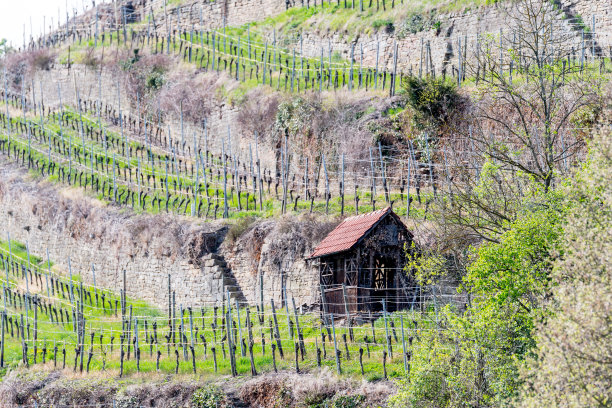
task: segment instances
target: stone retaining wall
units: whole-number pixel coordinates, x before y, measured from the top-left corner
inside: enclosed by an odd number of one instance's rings
[[[354,44],[356,64],[360,62],[360,54],[363,47],[363,66],[375,68],[378,48],[379,46],[379,68],[389,71],[393,69],[394,45],[398,45],[398,69],[406,73],[411,69],[417,73],[421,58],[421,42],[430,44],[432,62],[439,73],[444,63],[457,65],[458,51],[458,41],[464,41],[467,35],[469,53],[478,33],[496,33],[509,26],[507,11],[514,6],[512,1],[505,1],[489,6],[435,16],[441,24],[439,29],[430,29],[398,36],[397,31],[388,33],[381,29],[373,35],[349,36],[340,31],[326,32],[311,30],[302,33],[303,43],[299,44],[298,35],[285,39],[290,48],[302,49],[305,56],[319,59],[322,47],[326,59],[330,48],[333,53],[338,53],[345,59],[349,59]],[[168,11],[169,27],[188,29],[192,27],[217,28],[223,27],[224,15],[228,26],[235,26],[261,20],[284,11],[284,2],[275,0],[239,0],[231,2],[220,3],[204,1],[197,1]],[[612,0],[557,0],[557,4],[564,12],[568,19],[562,29],[569,29],[573,26],[577,36],[579,31],[572,22],[574,18],[581,18],[589,28],[594,17],[596,37],[607,55],[612,42]],[[161,16],[156,23],[159,31],[165,32],[167,28],[165,16]],[[200,7],[210,10],[204,13],[204,19],[200,18]],[[283,40],[282,34],[277,37],[279,42]]]
[[[32,254],[45,258],[46,250],[59,271],[67,275],[69,258],[73,274],[80,274],[86,283],[93,284],[92,264],[95,268],[97,285],[117,291],[122,287],[122,271],[127,271],[127,294],[161,307],[168,304],[168,275],[172,275],[172,287],[176,294],[176,303],[195,306],[223,300],[223,278],[220,271],[201,262],[206,253],[204,235],[218,241],[222,239],[225,229],[219,224],[208,224],[203,227],[188,225],[169,216],[134,216],[121,214],[114,209],[97,206],[88,200],[67,198],[68,190],[62,196],[50,188],[13,178],[12,171],[3,166],[0,170],[0,229],[5,240],[7,231],[13,239],[23,243],[28,242]],[[204,254],[196,257],[177,252],[180,246],[189,244]]]
[[[451,65],[458,66],[458,43],[467,40],[468,54],[472,53],[477,34],[490,33],[499,33],[500,29],[507,29],[509,25],[508,16],[508,9],[513,7],[513,2],[507,1],[490,6],[437,16],[441,24],[440,30],[430,29],[399,37],[396,32],[388,33],[381,31],[373,35],[347,36],[340,32],[327,32],[308,31],[303,33],[303,45],[295,39],[292,47],[299,51],[302,46],[304,55],[319,59],[323,47],[325,59],[331,47],[332,53],[338,53],[345,59],[350,59],[351,47],[354,46],[354,57],[357,65],[361,60],[361,51],[363,47],[363,66],[368,67],[376,67],[377,47],[379,47],[379,69],[392,71],[393,67],[394,45],[398,46],[398,70],[406,73],[410,70],[417,74],[421,60],[421,43],[430,44],[432,61],[438,73],[446,60]],[[596,40],[606,56],[610,56],[612,41],[612,0],[560,0],[560,5],[568,19],[562,23],[561,29],[573,31],[578,38],[580,29],[571,21],[579,16],[590,29],[594,16]]]
[[[127,211],[104,206],[93,200],[79,197],[79,193],[67,188],[59,192],[47,183],[31,181],[22,171],[16,170],[0,155],[0,232],[4,241],[9,232],[12,239],[23,243],[28,242],[31,253],[44,258],[47,250],[57,272],[67,275],[69,258],[73,274],[82,276],[84,283],[93,284],[92,264],[95,268],[97,286],[117,291],[123,287],[123,270],[127,276],[127,294],[163,308],[168,306],[168,276],[170,274],[177,304],[196,307],[217,304],[223,301],[228,290],[232,298],[255,304],[260,302],[260,282],[263,275],[264,301],[267,305],[272,298],[280,305],[284,296],[293,297],[298,305],[310,305],[318,300],[318,269],[303,259],[312,248],[312,243],[295,250],[291,245],[293,232],[284,235],[275,230],[279,221],[266,221],[259,225],[266,231],[256,255],[251,248],[253,234],[242,235],[235,245],[222,244],[228,227],[220,221],[205,223],[169,215],[135,215]],[[280,269],[278,259],[290,259],[295,261],[283,262]],[[278,239],[290,245],[278,246]]]

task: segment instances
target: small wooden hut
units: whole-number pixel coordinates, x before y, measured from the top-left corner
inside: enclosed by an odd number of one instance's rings
[[[406,248],[411,248],[413,236],[391,208],[387,208],[362,215],[346,218],[320,242],[309,258],[318,260],[322,301],[322,306],[335,315],[345,315],[347,308],[350,314],[358,314],[381,311],[385,301],[387,312],[406,308],[415,302],[417,294],[415,288],[414,280],[405,273]]]

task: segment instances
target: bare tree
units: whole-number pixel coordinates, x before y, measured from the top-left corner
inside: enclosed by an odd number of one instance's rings
[[[586,64],[586,60],[573,58],[582,43],[580,37],[551,3],[541,0],[522,0],[508,7],[509,30],[495,35],[484,35],[480,37],[473,57],[469,59],[468,70],[476,79],[472,109],[467,118],[470,126],[458,131],[465,135],[463,148],[468,151],[468,155],[458,149],[445,154],[445,160],[453,164],[454,174],[447,175],[451,199],[443,202],[444,217],[447,222],[466,226],[477,238],[494,241],[527,202],[545,205],[545,199],[539,192],[548,192],[554,185],[557,176],[567,174],[578,153],[584,153],[584,141],[581,132],[576,131],[574,118],[584,111],[596,111],[600,100],[602,81],[594,66]]]
[[[521,0],[508,11],[509,30],[497,36],[483,36],[479,42],[476,54],[468,68],[477,77],[478,89],[472,131],[469,135],[477,152],[485,155],[513,170],[519,170],[532,176],[548,190],[553,185],[556,172],[566,172],[568,162],[583,144],[583,140],[576,137],[571,121],[573,115],[582,109],[595,106],[601,91],[601,81],[598,74],[581,58],[579,62],[573,58],[582,45],[580,37],[551,3],[543,0]]]

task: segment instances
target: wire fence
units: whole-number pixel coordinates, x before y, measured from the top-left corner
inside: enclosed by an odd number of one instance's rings
[[[339,372],[368,374],[382,362],[383,377],[403,375],[409,370],[411,347],[422,338],[449,330],[442,321],[442,306],[454,302],[454,308],[466,302],[453,295],[436,294],[436,287],[413,287],[404,289],[419,290],[418,302],[403,310],[396,310],[392,296],[374,297],[365,302],[344,302],[345,313],[337,314],[325,312],[331,304],[316,303],[311,307],[316,311],[305,311],[297,307],[293,298],[277,304],[272,300],[267,304],[250,305],[230,296],[229,289],[222,303],[203,303],[188,306],[174,303],[174,296],[169,297],[167,314],[158,309],[133,302],[126,297],[125,288],[129,288],[124,276],[123,288],[120,293],[79,282],[77,276],[64,277],[51,270],[32,263],[27,245],[27,260],[13,252],[9,249],[0,251],[0,260],[6,272],[2,290],[0,366],[20,364],[27,366],[39,364],[88,373],[95,370],[118,372],[120,376],[139,371],[156,371],[182,373],[212,372],[245,375],[280,369],[297,371],[329,366]],[[362,311],[350,311],[357,305]],[[170,279],[167,290],[172,291]]]
[[[333,61],[331,44],[309,45],[305,55],[302,35],[292,48],[281,47],[276,38],[265,42],[252,40],[249,28],[246,39],[227,34],[226,29],[205,30],[201,16],[198,23],[189,24],[182,21],[180,12],[165,13],[166,20],[157,26],[151,11],[146,22],[139,21],[143,16],[127,16],[126,7],[121,7],[121,17],[116,16],[99,23],[97,13],[95,23],[78,26],[75,18],[46,37],[30,41],[29,48],[66,45],[81,46],[86,45],[124,45],[129,48],[146,47],[154,53],[174,54],[189,62],[209,71],[226,71],[238,81],[253,81],[289,92],[301,92],[343,89],[354,90],[386,90],[393,96],[406,76],[417,75],[451,76],[459,85],[473,76],[486,76],[489,69],[504,70],[510,77],[521,73],[529,63],[525,54],[521,55],[521,32],[511,29],[493,34],[500,45],[500,65],[493,67],[483,64],[479,57],[490,33],[456,35],[445,44],[421,40],[420,47],[410,44],[407,48],[392,38],[375,44],[352,43],[348,48],[348,58],[341,61]],[[588,64],[599,66],[600,71],[608,70],[612,56],[612,43],[606,31],[597,29],[595,14],[590,24],[569,19],[552,23],[551,32],[567,32],[566,38],[551,51],[558,54],[557,59],[567,58],[567,64],[584,66]],[[478,65],[470,69],[466,69],[473,63]],[[134,23],[127,25],[133,19]]]
[[[0,138],[0,150],[10,159],[46,175],[58,177],[63,182],[87,188],[114,202],[153,212],[163,211],[208,218],[227,217],[245,212],[254,213],[273,210],[279,207],[281,212],[316,212],[354,214],[372,211],[383,206],[393,206],[399,214],[410,215],[411,205],[418,216],[425,216],[423,204],[470,180],[462,177],[476,177],[484,159],[468,137],[453,137],[454,148],[430,145],[427,135],[419,144],[409,139],[406,151],[380,145],[368,148],[366,157],[347,157],[343,154],[323,153],[312,161],[302,155],[286,138],[275,154],[278,158],[274,168],[263,166],[260,157],[263,153],[257,140],[244,151],[228,131],[227,136],[209,136],[206,126],[188,137],[181,120],[180,133],[173,138],[170,128],[147,118],[142,112],[122,113],[121,107],[95,100],[78,99],[79,104],[48,107],[43,96],[32,93],[31,98],[8,91],[5,80],[4,109],[0,116],[3,132]],[[556,149],[561,154],[555,159],[562,171],[569,169],[572,161],[577,159],[569,149],[574,144],[572,135],[558,137]],[[521,147],[520,141],[515,141],[517,150]],[[58,85],[59,101],[62,92]]]

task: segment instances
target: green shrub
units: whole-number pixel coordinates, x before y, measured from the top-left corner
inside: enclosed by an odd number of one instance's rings
[[[389,19],[385,19],[380,19],[374,20],[372,24],[373,28],[377,30],[383,28],[385,28],[386,31],[390,33],[394,31],[394,26],[393,22]]]
[[[155,69],[149,74],[149,75],[146,80],[146,88],[149,90],[155,91],[160,89],[163,85],[165,81],[164,73],[159,70]]]
[[[365,395],[343,395],[335,398],[330,408],[357,408],[361,407],[365,400]]]
[[[464,314],[448,305],[436,314],[437,324],[445,334],[441,335],[435,331],[420,334],[412,346],[410,375],[400,380],[399,392],[390,399],[390,407],[416,406],[421,407],[501,407],[512,406],[522,385],[519,373],[527,357],[533,355],[535,349],[534,324],[546,315],[545,307],[549,301],[550,275],[554,258],[563,255],[558,245],[562,230],[561,222],[565,209],[559,193],[554,191],[547,193],[538,193],[537,202],[525,199],[515,219],[506,223],[506,231],[496,236],[495,241],[487,242],[473,249],[467,271],[462,283],[462,290],[470,293],[471,301]],[[487,172],[495,171],[487,167],[482,172],[483,183],[492,184],[497,182],[495,178],[488,179]],[[478,185],[477,190],[486,188]]]
[[[137,398],[134,396],[121,396],[115,400],[115,407],[120,408],[135,408],[139,406]]]
[[[422,16],[422,15],[418,14],[414,14],[407,20],[406,25],[407,29],[412,33],[415,34],[422,31],[426,28],[426,22]]]
[[[218,387],[213,385],[208,385],[204,387],[199,389],[193,394],[192,399],[192,406],[195,408],[223,408],[228,406],[227,400],[225,395],[222,390]]]
[[[428,75],[422,78],[415,76],[406,77],[403,83],[403,89],[407,104],[412,107],[416,114],[415,117],[417,124],[423,127],[446,124],[459,106],[460,102],[460,97],[457,91],[455,84],[442,78],[437,78]]]
[[[126,60],[120,61],[119,65],[124,71],[128,71],[132,70],[134,66],[140,59],[139,53],[139,49],[134,49],[133,52],[133,57],[130,58]]]
[[[228,231],[226,235],[226,238],[230,244],[234,244],[242,234],[244,234],[249,228],[256,220],[256,217],[249,216],[240,219],[235,223],[230,226]]]
[[[309,394],[304,397],[303,402],[308,408],[321,408],[325,406],[325,404],[328,400],[328,395],[315,392],[311,393],[313,394]]]
[[[397,38],[402,39],[411,34],[415,34],[427,30],[431,29],[435,29],[438,34],[441,27],[442,22],[438,20],[434,22],[431,16],[425,16],[421,14],[416,14],[412,14],[402,21],[398,28],[397,33]]]
[[[366,375],[366,380],[369,382],[374,382],[379,381],[383,379],[383,377],[381,373],[377,373],[371,372],[367,374]]]

